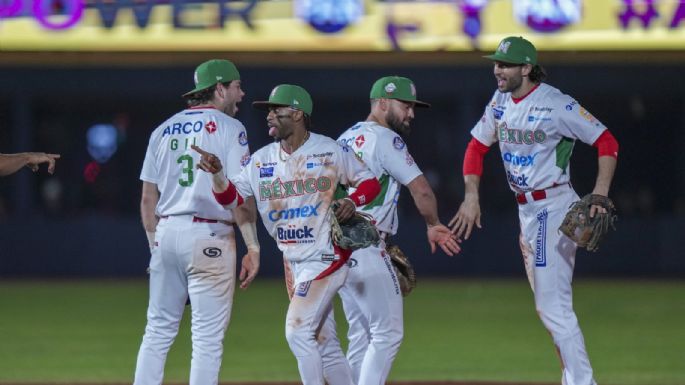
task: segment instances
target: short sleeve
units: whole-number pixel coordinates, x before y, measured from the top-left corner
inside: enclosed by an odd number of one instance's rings
[[[495,108],[495,99],[493,98],[491,102],[485,107],[483,115],[471,130],[471,135],[479,141],[489,147],[497,142],[495,120],[500,118],[502,116],[503,112]]]
[[[403,185],[407,185],[422,173],[418,166],[409,152],[406,144],[398,134],[383,136],[380,141],[381,146],[378,152],[382,167],[396,180]]]
[[[159,172],[158,167],[156,163],[156,158],[154,148],[156,147],[153,139],[154,135],[150,138],[140,175],[140,179],[143,181],[158,184],[159,180]]]
[[[229,177],[233,175],[239,174],[249,161],[250,153],[246,129],[240,122],[234,121],[230,130],[228,130],[229,134],[227,147],[229,150],[225,160],[226,174]]]
[[[592,145],[597,139],[607,128],[588,111],[577,102],[570,97],[557,108],[558,112],[557,122],[560,134],[566,137],[580,140],[587,144]]]
[[[253,177],[253,171],[254,167],[248,167],[251,162],[251,158],[248,158],[245,165],[239,173],[235,174],[228,179],[234,184],[239,194],[244,198],[255,195],[252,188],[251,183]]]

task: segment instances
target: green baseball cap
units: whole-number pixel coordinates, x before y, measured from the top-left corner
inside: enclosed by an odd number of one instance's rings
[[[416,95],[416,89],[413,82],[409,79],[405,77],[395,76],[389,76],[378,79],[373,85],[370,92],[370,99],[377,99],[382,98],[391,99],[395,99],[406,102],[411,102],[420,107],[430,107],[430,104],[417,100]]]
[[[502,40],[494,54],[485,56],[483,57],[496,61],[514,64],[528,64],[537,65],[537,52],[535,46],[529,41],[521,37],[511,36]]]
[[[285,106],[300,110],[308,115],[312,115],[313,103],[311,97],[305,89],[297,85],[285,84],[275,86],[271,93],[268,101],[256,101],[251,104],[257,109],[266,110],[272,106]]]
[[[212,59],[201,64],[195,69],[194,76],[195,88],[192,90],[184,94],[183,96],[187,96],[206,89],[218,83],[224,83],[236,80],[240,80],[240,75],[235,65],[231,61],[220,59]]]

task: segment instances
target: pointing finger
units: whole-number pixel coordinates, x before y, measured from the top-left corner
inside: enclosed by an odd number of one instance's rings
[[[212,155],[212,154],[193,144],[192,146],[191,144],[191,149],[195,150],[195,151],[204,156],[208,156]]]

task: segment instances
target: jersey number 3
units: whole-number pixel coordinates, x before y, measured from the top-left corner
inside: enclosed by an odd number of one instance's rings
[[[193,184],[194,179],[193,166],[194,164],[192,156],[187,154],[181,156],[177,159],[177,163],[182,165],[181,171],[184,175],[178,180],[180,185],[184,187],[187,187]]]

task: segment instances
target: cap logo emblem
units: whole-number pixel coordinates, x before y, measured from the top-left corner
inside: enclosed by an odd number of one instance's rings
[[[509,46],[510,48],[511,42],[509,41],[503,41],[505,42],[501,42],[497,50],[503,53],[506,54],[508,53]]]
[[[274,97],[275,93],[276,94],[278,87],[277,87],[273,89],[270,95],[270,98]]]
[[[297,105],[299,105],[300,104],[298,100],[294,99],[293,100],[292,104]]]
[[[194,73],[194,83],[197,85],[199,81],[198,80],[198,73],[196,70]]]
[[[393,83],[388,83],[384,88],[385,92],[389,94],[392,94],[397,88],[395,84]]]
[[[414,84],[412,83],[410,83],[410,89],[412,96],[416,96],[416,89]]]
[[[219,75],[217,75],[216,78],[216,80],[222,80],[223,78],[223,76]]]

